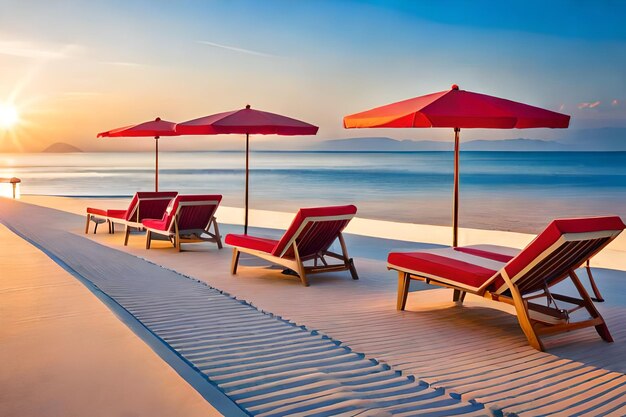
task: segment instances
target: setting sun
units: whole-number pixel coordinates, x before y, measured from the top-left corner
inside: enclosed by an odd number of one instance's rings
[[[19,115],[17,109],[13,105],[7,104],[0,104],[0,129],[9,129],[13,127],[19,120]]]

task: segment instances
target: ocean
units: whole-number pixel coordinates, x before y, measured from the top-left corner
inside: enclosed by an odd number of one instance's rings
[[[452,207],[453,157],[452,152],[253,152],[250,156],[250,208],[293,211],[300,207],[333,204],[356,204],[361,217],[407,222],[449,225]],[[626,152],[461,152],[460,169],[460,227],[536,232],[552,218],[586,215],[616,214],[626,218]],[[130,196],[137,190],[154,190],[154,153],[12,154],[0,154],[0,177],[18,176],[22,181],[20,193],[67,196],[92,197]],[[216,193],[224,195],[223,205],[243,206],[245,154],[241,152],[161,152],[160,157],[160,189],[191,193]]]

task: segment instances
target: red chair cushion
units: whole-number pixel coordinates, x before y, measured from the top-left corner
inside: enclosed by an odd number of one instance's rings
[[[555,220],[524,249],[520,251],[511,248],[486,245],[438,249],[409,253],[389,253],[388,262],[390,267],[415,273],[417,275],[435,277],[445,282],[479,288],[499,270],[504,267],[512,279],[534,261],[565,234],[574,233],[590,233],[623,230],[625,226],[618,216]],[[562,270],[578,267],[580,260],[585,258],[582,252],[580,259],[565,259],[558,266],[559,270],[549,269],[541,272],[542,282],[557,282],[562,276]],[[487,290],[502,292],[506,290],[504,279],[499,274],[488,287]],[[533,282],[525,284],[527,293],[541,288],[534,286]],[[525,273],[521,280],[529,275]]]
[[[278,240],[271,239],[239,234],[228,234],[225,239],[225,243],[232,246],[245,248],[264,252],[271,253],[278,243]]]
[[[496,273],[498,262],[494,261],[485,260],[482,265],[475,264],[457,258],[463,256],[451,248],[438,249],[421,252],[413,252],[407,253],[393,252],[389,254],[388,259],[389,266],[402,270],[414,272],[418,275],[439,279],[445,282],[460,284],[474,288],[478,288]],[[494,268],[485,266],[485,264],[497,266]],[[476,258],[476,262],[480,262],[480,258]]]
[[[89,207],[87,209],[87,213],[90,214],[98,215],[106,217],[107,215],[107,211],[108,210]]]
[[[112,218],[116,218],[124,220],[126,219],[126,216],[127,210],[118,210],[108,209],[110,210],[106,210],[107,216]]]
[[[521,250],[515,250],[515,255],[511,254],[510,248],[502,247],[502,249],[505,249],[507,253],[503,253],[498,251],[499,247],[495,246],[487,245],[483,246],[492,246],[489,249],[478,246],[482,246],[484,245],[475,246],[459,247],[455,248],[455,250],[460,252],[467,253],[472,255],[494,260],[501,262],[507,262],[511,260]]]
[[[161,230],[164,231],[168,229],[168,221],[167,217],[162,219],[145,219],[141,222],[145,227],[157,230]]]

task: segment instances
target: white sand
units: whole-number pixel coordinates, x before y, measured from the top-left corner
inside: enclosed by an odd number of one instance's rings
[[[220,416],[218,412],[125,325],[83,285],[40,251],[0,225],[0,320],[0,416],[40,417],[69,416]]]

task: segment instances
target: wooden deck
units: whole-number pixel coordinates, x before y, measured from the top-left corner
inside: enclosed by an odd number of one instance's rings
[[[234,277],[226,273],[230,254],[192,247],[179,258],[165,244],[159,253],[136,250],[133,244],[133,253],[204,281],[260,308],[297,324],[316,330],[367,356],[388,364],[434,387],[466,400],[478,401],[491,410],[524,415],[540,415],[561,411],[568,415],[570,407],[581,408],[581,415],[595,415],[604,408],[617,416],[626,412],[626,307],[623,303],[626,298],[626,273],[617,271],[595,270],[595,274],[606,292],[607,302],[598,304],[616,341],[612,344],[603,343],[593,328],[544,338],[548,352],[539,352],[529,346],[512,313],[493,309],[499,305],[470,295],[462,308],[452,303],[452,290],[436,289],[411,292],[405,313],[395,311],[396,274],[387,271],[383,261],[360,258],[353,252],[361,280],[354,282],[346,272],[313,277],[309,288],[301,287],[297,278],[282,275],[279,269],[265,267],[263,261],[250,258],[242,260],[238,275]],[[117,246],[117,237],[100,237],[93,238]]]
[[[452,303],[452,290],[437,289],[411,292],[406,312],[395,311],[395,274],[388,272],[381,262],[362,259],[356,261],[361,279],[354,283],[346,273],[315,277],[308,288],[300,288],[298,281],[283,276],[278,270],[242,267],[237,277],[229,277],[197,266],[197,262],[167,257],[157,261],[172,268],[201,279],[265,311],[269,311],[296,324],[318,331],[367,356],[388,364],[408,375],[465,400],[480,402],[493,411],[526,415],[543,415],[555,412],[570,414],[572,406],[581,410],[581,415],[601,415],[600,408],[609,411],[611,415],[624,415],[626,411],[626,307],[613,305],[623,299],[616,291],[607,291],[607,303],[598,305],[615,339],[615,343],[607,344],[600,339],[593,328],[545,338],[548,353],[539,352],[529,346],[514,316],[508,312],[493,309],[496,303],[489,303],[481,298],[468,296],[462,308]],[[604,271],[596,271],[600,283],[609,274]],[[613,284],[617,287],[626,274],[620,273]],[[150,259],[157,260],[158,255],[144,254]],[[260,264],[255,259],[250,264]]]

